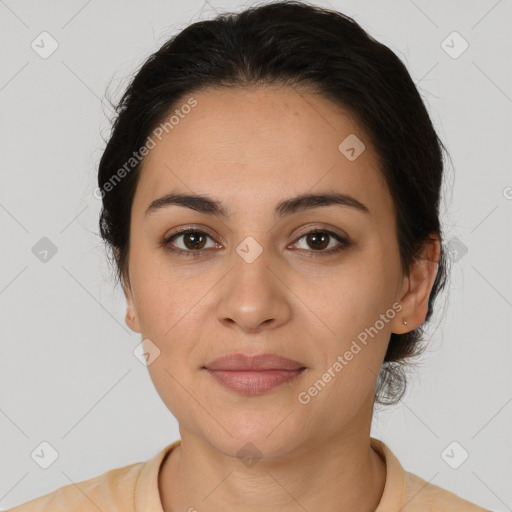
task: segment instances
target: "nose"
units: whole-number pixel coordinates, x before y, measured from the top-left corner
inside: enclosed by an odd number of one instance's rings
[[[258,333],[266,329],[274,329],[288,322],[291,317],[291,309],[289,299],[291,292],[286,286],[284,277],[276,266],[271,263],[263,251],[255,260],[249,263],[237,254],[233,253],[233,265],[231,270],[222,282],[219,291],[217,313],[219,321],[231,327],[236,326],[244,332]]]

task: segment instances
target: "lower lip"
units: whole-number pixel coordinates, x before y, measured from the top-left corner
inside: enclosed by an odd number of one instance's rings
[[[301,374],[304,370],[304,368],[296,370],[276,370],[254,371],[213,370],[206,369],[220,384],[234,391],[247,395],[255,395],[264,393],[286,383],[290,382]]]

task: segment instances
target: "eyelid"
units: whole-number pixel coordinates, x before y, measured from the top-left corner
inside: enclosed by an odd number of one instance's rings
[[[216,240],[217,235],[214,236],[209,230],[208,228],[201,226],[193,225],[188,226],[184,226],[176,229],[177,230],[168,235],[164,236],[163,241],[164,243],[177,236],[185,233],[194,232],[202,233],[208,236],[213,240]],[[224,244],[224,241],[221,242]]]
[[[330,233],[348,241],[350,237],[346,233],[334,227],[324,223],[320,223],[319,225],[313,226],[309,226],[303,229],[299,230],[299,232],[295,235],[295,239],[299,238],[312,232],[316,232],[317,231]]]

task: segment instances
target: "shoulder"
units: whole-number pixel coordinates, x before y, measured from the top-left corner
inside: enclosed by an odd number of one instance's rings
[[[408,512],[490,512],[490,511],[466,500],[452,492],[431,483],[413,473],[406,471],[389,447],[381,440],[371,438],[371,445],[381,456],[386,464],[387,475],[382,497],[377,512],[389,512],[393,511]]]
[[[404,472],[405,491],[403,512],[490,512],[488,510],[466,500],[452,492],[428,482],[419,476],[409,472]]]
[[[141,462],[135,464],[113,469],[90,479],[64,486],[54,491],[12,508],[9,512],[79,512],[85,512],[103,510],[122,510],[128,512],[134,511],[134,492],[137,479],[145,463]]]

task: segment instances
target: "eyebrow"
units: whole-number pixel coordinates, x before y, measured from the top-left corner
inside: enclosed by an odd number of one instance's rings
[[[289,198],[277,204],[274,211],[275,215],[280,218],[306,210],[334,205],[338,205],[351,208],[364,213],[369,214],[369,210],[366,206],[350,195],[334,192],[330,192],[319,194],[312,194],[308,193]],[[205,195],[199,194],[169,193],[151,202],[145,212],[145,216],[170,206],[175,205],[189,208],[198,212],[224,218],[232,216],[232,211],[226,207],[219,201]]]

